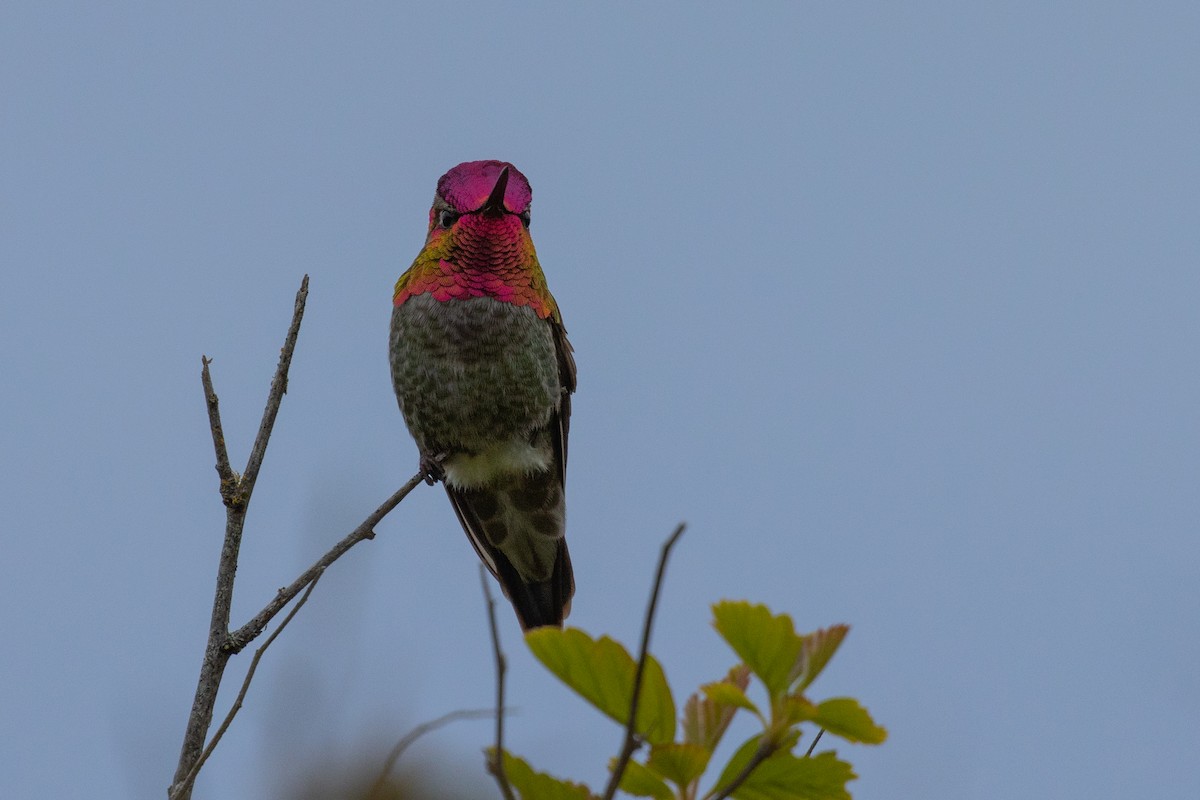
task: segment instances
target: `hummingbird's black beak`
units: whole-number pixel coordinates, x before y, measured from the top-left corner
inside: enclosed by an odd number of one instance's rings
[[[488,198],[479,211],[486,216],[502,216],[506,211],[504,199],[509,175],[509,167],[505,166],[501,171],[493,188]]]

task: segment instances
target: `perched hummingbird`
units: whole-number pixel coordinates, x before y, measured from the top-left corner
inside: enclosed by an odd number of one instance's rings
[[[569,610],[575,584],[566,542],[564,489],[571,393],[576,387],[576,368],[557,305],[549,291],[529,233],[531,189],[525,175],[506,162],[490,160],[461,163],[440,178],[431,211],[425,247],[395,285],[390,334],[390,371],[403,417],[419,448],[421,468],[429,483],[442,480],[454,510],[474,548],[512,603],[523,629],[562,624]]]

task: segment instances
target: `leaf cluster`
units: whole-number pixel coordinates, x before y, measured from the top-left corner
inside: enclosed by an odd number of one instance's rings
[[[812,701],[806,693],[840,646],[849,628],[842,624],[800,635],[787,615],[774,615],[767,607],[743,601],[722,601],[713,606],[713,626],[741,660],[720,680],[704,685],[686,700],[678,727],[674,697],[660,662],[648,653],[632,727],[640,744],[649,746],[641,760],[630,760],[619,778],[619,789],[627,795],[665,800],[849,800],[846,784],[855,777],[850,765],[831,752],[797,754],[805,723],[851,742],[879,745],[887,734],[852,697]],[[638,667],[626,647],[606,636],[595,639],[579,629],[539,628],[526,634],[527,646],[549,670],[592,705],[621,725],[628,725]],[[509,782],[523,800],[599,800],[600,796],[582,784],[563,780],[535,770],[524,760],[504,751],[503,766]],[[756,718],[762,728],[738,747],[709,789],[702,791],[700,782],[708,771],[715,751],[739,710]],[[746,694],[753,677],[764,688],[767,702],[760,707]]]

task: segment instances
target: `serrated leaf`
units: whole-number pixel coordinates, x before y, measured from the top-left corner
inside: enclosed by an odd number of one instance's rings
[[[523,800],[600,800],[584,785],[564,780],[536,771],[523,759],[504,751],[503,756],[504,770],[509,783]],[[494,748],[488,748],[489,758],[494,752]]]
[[[732,668],[725,679],[700,687],[705,696],[701,697],[699,693],[691,695],[685,705],[682,724],[684,742],[703,746],[711,752],[718,744],[738,708],[747,708],[757,715],[757,710],[743,692],[749,681],[749,669],[744,665],[738,665]]]
[[[531,651],[552,673],[605,714],[621,725],[627,724],[637,663],[621,644],[604,635],[596,641],[583,631],[573,628],[562,630],[551,627],[541,627],[526,633],[525,638]],[[653,656],[647,655],[636,721],[636,731],[652,744],[664,744],[673,741],[675,734],[675,707],[670,689],[660,664]]]
[[[815,705],[801,697],[789,697],[789,707],[796,716],[795,722],[810,720],[830,733],[852,742],[871,744],[879,744],[886,740],[887,734],[886,729],[876,724],[867,711],[854,698],[833,698]]]
[[[801,652],[802,640],[796,633],[791,618],[786,615],[773,615],[766,606],[742,601],[721,601],[713,606],[714,627],[744,662],[765,685],[773,700],[786,691],[791,681],[790,677]]]
[[[654,798],[654,800],[670,800],[674,799],[674,794],[668,785],[657,775],[640,762],[629,760],[619,783],[620,790],[633,796]],[[609,768],[610,772],[615,767],[616,759],[610,759]]]
[[[646,766],[658,774],[671,781],[681,788],[686,786],[705,772],[712,751],[696,744],[678,743],[652,746]]]
[[[849,630],[848,625],[838,624],[802,636],[799,657],[790,672],[788,682],[794,692],[799,693],[804,691],[818,676],[839,647]]]
[[[856,777],[850,764],[839,760],[834,753],[829,752],[810,757],[799,757],[787,752],[779,752],[762,762],[731,796],[736,800],[852,800],[845,785]]]
[[[736,708],[742,708],[757,714],[759,713],[756,705],[747,697],[742,688],[725,682],[704,685],[701,688],[706,697],[714,704],[720,706],[730,706]]]

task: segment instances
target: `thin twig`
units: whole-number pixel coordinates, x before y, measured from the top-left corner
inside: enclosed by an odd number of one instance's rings
[[[226,506],[232,505],[232,499],[237,487],[237,477],[230,465],[219,412],[219,401],[213,388],[209,366],[212,362],[206,356],[202,356],[202,380],[216,457],[216,468],[220,482],[220,493]]]
[[[501,649],[495,610],[495,603],[489,585],[489,576],[481,563],[479,567],[482,588],[485,598],[496,669],[495,743],[493,756],[489,761],[489,771],[493,774],[505,800],[516,800],[513,791],[508,781],[503,762],[503,734],[505,707],[505,679],[507,667],[506,659]]]
[[[648,652],[651,631],[658,599],[665,573],[666,564],[671,550],[685,529],[685,523],[680,523],[662,547],[652,591],[646,612],[642,633],[639,656],[636,668],[628,721],[623,744],[604,794],[604,800],[610,800],[614,797],[623,774],[632,755],[639,746],[639,740],[636,731],[636,718]]]
[[[191,787],[196,776],[219,742],[241,708],[261,658],[267,649],[287,626],[307,601],[323,573],[318,572],[314,577],[303,594],[278,626],[255,652],[237,697],[223,721],[182,783],[180,790]]]
[[[437,718],[419,725],[399,740],[389,753],[380,774],[366,796],[373,799],[383,789],[392,770],[407,748],[424,735],[455,721],[463,719],[477,719],[491,717],[495,712],[490,709],[469,709],[452,711]]]
[[[219,411],[219,403],[212,385],[208,358],[202,358],[202,380],[216,457],[222,501],[226,507],[226,530],[219,562],[208,638],[176,770],[167,796],[173,800],[190,800],[195,777],[206,756],[205,738],[211,725],[216,699],[229,658],[252,642],[282,609],[301,592],[308,594],[322,572],[358,542],[374,538],[374,527],[420,483],[425,474],[418,473],[380,506],[360,525],[339,542],[291,584],[284,588],[257,614],[233,633],[229,631],[230,610],[246,511],[282,399],[288,387],[288,373],[298,337],[308,291],[308,278],[305,274],[296,296],[293,315],[270,388],[262,420],[243,475],[239,477],[230,466]],[[304,603],[301,599],[288,618]],[[208,749],[215,745],[218,735]]]
[[[378,508],[360,525],[335,545],[287,587],[280,589],[275,598],[248,622],[232,633],[227,633],[219,639],[216,655],[220,669],[209,676],[209,683],[197,687],[197,703],[203,690],[212,692],[213,702],[226,663],[230,657],[253,641],[288,602],[315,582],[316,577],[357,543],[374,537],[374,526],[403,500],[423,479],[423,473],[417,473]],[[171,800],[184,800],[190,796],[190,783],[185,790],[179,782],[191,772],[191,761],[189,768],[172,786],[168,793]],[[211,720],[212,702],[208,703],[209,720],[200,729],[201,734],[205,733]],[[194,707],[189,723],[189,734],[191,730],[191,721],[197,713]],[[205,667],[210,662],[206,651]]]
[[[818,732],[814,738],[807,751],[805,755],[806,758],[811,756],[817,744],[825,731],[822,727]]]
[[[288,382],[288,372],[295,348],[308,294],[308,276],[304,275],[295,299],[294,314],[281,351],[277,368],[270,387],[267,404],[244,472],[239,482],[239,486],[244,503],[248,503],[266,452],[267,446],[282,399],[287,390]]]
[[[358,526],[334,546],[288,586],[280,589],[274,598],[246,623],[228,635],[225,648],[230,654],[238,652],[257,637],[274,616],[320,572],[330,565],[356,544],[375,537],[374,527],[410,493],[425,478],[422,472],[413,476]]]

